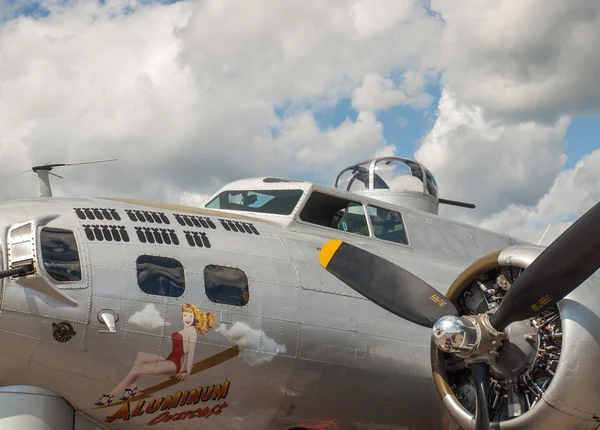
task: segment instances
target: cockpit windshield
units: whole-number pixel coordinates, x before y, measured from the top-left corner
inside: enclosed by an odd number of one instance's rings
[[[303,194],[303,190],[293,189],[279,189],[277,190],[229,190],[221,193],[205,205],[206,208],[260,213],[282,215],[290,215],[293,211],[297,204]]]

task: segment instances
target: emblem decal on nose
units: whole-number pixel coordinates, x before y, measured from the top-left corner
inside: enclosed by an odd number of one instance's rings
[[[52,323],[52,331],[54,339],[59,342],[63,343],[68,341],[76,335],[76,333],[73,328],[71,324],[67,322],[63,322],[59,323]]]

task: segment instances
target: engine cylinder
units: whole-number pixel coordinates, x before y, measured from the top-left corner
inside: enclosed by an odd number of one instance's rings
[[[600,383],[600,373],[595,370],[600,359],[600,343],[594,340],[600,338],[600,301],[596,291],[600,283],[600,277],[596,275],[586,281],[577,289],[558,303],[558,307],[523,324],[531,324],[537,335],[533,335],[524,327],[517,327],[511,335],[516,339],[519,335],[525,339],[515,344],[521,352],[527,352],[527,342],[535,347],[535,359],[517,351],[511,358],[517,358],[522,356],[522,360],[508,360],[502,368],[495,369],[496,385],[491,385],[490,402],[493,403],[494,390],[500,390],[500,402],[505,401],[503,416],[496,416],[497,428],[504,430],[538,428],[550,429],[599,430],[600,416],[600,397],[597,393],[597,387]],[[475,262],[459,275],[445,295],[459,309],[480,313],[496,307],[513,280],[544,250],[540,247],[525,245],[512,247],[491,254]],[[432,339],[431,354],[435,385],[444,404],[451,416],[465,429],[474,429],[475,420],[469,402],[470,396],[468,379],[456,379],[464,367],[464,363],[448,360],[448,356],[438,349]],[[495,405],[489,404],[492,411]]]

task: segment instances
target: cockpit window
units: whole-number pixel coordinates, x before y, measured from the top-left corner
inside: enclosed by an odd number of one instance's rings
[[[46,227],[41,230],[40,236],[42,260],[44,268],[50,277],[56,281],[61,282],[73,282],[82,280],[81,267],[76,240],[73,231]]]
[[[233,191],[224,191],[204,206],[207,208],[272,214],[283,215],[288,215],[292,213],[303,193],[303,190],[289,190],[255,190]]]
[[[299,215],[301,220],[309,223],[365,236],[369,236],[369,231],[366,219],[365,212],[361,203],[353,201],[337,196],[314,191],[311,194]]]
[[[380,239],[407,245],[408,241],[401,214],[399,212],[379,207],[369,205],[367,209],[371,222],[374,236]]]

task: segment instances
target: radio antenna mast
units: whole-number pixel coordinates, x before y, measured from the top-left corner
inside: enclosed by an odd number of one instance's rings
[[[73,163],[58,163],[52,164],[48,163],[39,166],[35,166],[28,170],[21,172],[24,173],[32,171],[36,173],[38,177],[38,193],[39,197],[52,197],[52,193],[49,176],[52,175],[62,179],[63,177],[50,172],[56,167],[72,166],[105,162],[116,161],[116,157],[112,159],[108,159]]]

